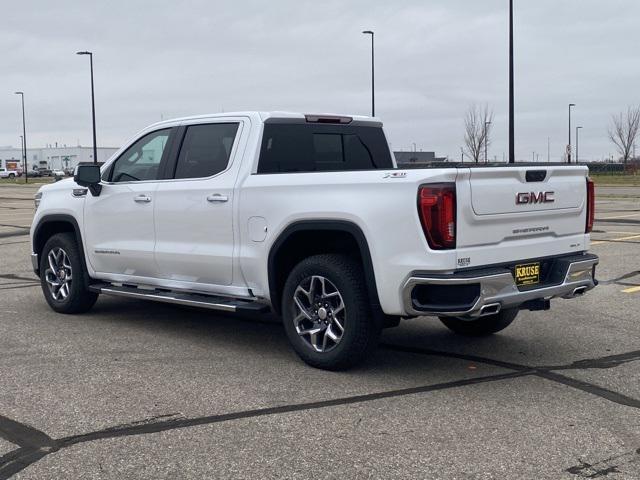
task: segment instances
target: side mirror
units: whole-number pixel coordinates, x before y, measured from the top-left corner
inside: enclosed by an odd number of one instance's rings
[[[101,193],[102,186],[100,183],[100,166],[96,164],[78,164],[74,173],[74,181],[79,185],[89,189],[93,196],[97,196]]]

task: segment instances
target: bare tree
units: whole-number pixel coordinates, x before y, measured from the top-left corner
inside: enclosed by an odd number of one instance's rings
[[[609,138],[614,144],[620,153],[624,163],[630,159],[633,153],[633,149],[640,130],[640,106],[633,107],[629,106],[626,113],[622,112],[617,115],[612,115],[612,124],[609,128],[608,133]]]
[[[493,113],[486,104],[481,107],[472,103],[467,112],[465,118],[465,153],[478,163],[483,154],[491,143],[490,136],[493,117]]]

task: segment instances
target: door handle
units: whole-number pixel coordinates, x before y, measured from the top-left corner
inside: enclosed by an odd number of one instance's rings
[[[147,195],[141,194],[143,195],[139,195],[134,198],[134,201],[138,203],[147,203],[151,202],[151,197]]]
[[[226,195],[216,194],[212,194],[207,197],[207,201],[210,202],[227,202],[228,200],[228,196]]]

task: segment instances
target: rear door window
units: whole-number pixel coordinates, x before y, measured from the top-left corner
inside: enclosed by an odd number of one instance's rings
[[[214,123],[188,126],[185,133],[178,157],[174,178],[181,179],[210,177],[227,169],[231,153],[238,128],[239,123]]]

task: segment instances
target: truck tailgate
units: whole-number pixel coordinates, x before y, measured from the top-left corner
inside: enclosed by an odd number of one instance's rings
[[[457,212],[457,248],[462,250],[477,247],[492,247],[481,255],[483,263],[498,263],[515,259],[538,257],[542,254],[555,255],[585,249],[584,240],[586,216],[586,167],[561,165],[545,166],[515,166],[459,168],[456,184],[458,201]],[[464,256],[465,252],[461,250],[460,255]]]

